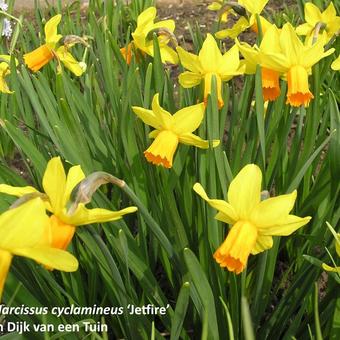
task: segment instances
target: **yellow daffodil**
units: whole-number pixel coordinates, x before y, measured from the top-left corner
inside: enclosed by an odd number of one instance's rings
[[[179,143],[190,145],[205,149],[209,147],[209,142],[191,133],[197,129],[203,120],[205,108],[203,103],[187,107],[180,110],[173,115],[162,108],[159,104],[159,96],[157,93],[152,100],[152,110],[148,110],[141,107],[132,107],[135,114],[146,124],[156,128],[148,136],[155,139],[151,145],[144,153],[147,160],[153,164],[160,165],[166,168],[171,168],[173,163],[173,157],[177,148]],[[219,146],[220,140],[214,140],[211,145],[214,147]]]
[[[70,272],[78,269],[78,260],[67,252],[63,250],[52,248],[50,242],[50,234],[49,219],[45,212],[45,206],[40,198],[36,198],[27,202],[16,208],[11,209],[0,215],[0,232],[1,236],[0,241],[0,301],[6,278],[14,255],[23,256],[34,260],[48,267]]]
[[[339,71],[340,69],[340,56],[336,59],[335,59],[331,65],[331,68],[336,71]]]
[[[66,176],[62,163],[59,157],[54,157],[48,163],[43,178],[42,185],[47,196],[46,208],[51,212],[50,220],[52,233],[52,246],[56,248],[66,249],[73,237],[77,226],[117,220],[126,214],[137,211],[137,207],[130,207],[117,211],[112,211],[98,208],[92,209],[87,209],[83,203],[78,204],[75,210],[71,214],[68,208],[71,193],[76,186],[85,178],[85,176],[80,166],[72,166]],[[0,192],[5,193],[19,197],[29,194],[38,192],[35,188],[30,186],[24,187],[14,187],[4,184],[0,184]]]
[[[308,38],[314,35],[315,29],[318,24],[322,24],[324,27],[324,31],[327,33],[328,41],[335,35],[340,31],[340,17],[336,15],[336,9],[331,1],[329,5],[325,11],[321,12],[317,6],[310,2],[305,4],[304,9],[306,23],[299,26],[296,29],[297,34],[306,36],[308,40]]]
[[[241,15],[238,21],[230,28],[225,29],[220,31],[215,34],[218,39],[223,39],[228,37],[234,39],[241,33],[250,27],[256,34],[258,31],[256,16],[258,15],[261,23],[262,32],[265,33],[267,29],[271,26],[271,23],[262,16],[259,15],[263,10],[269,0],[256,0],[258,1],[250,0],[238,0],[238,5],[242,6],[247,12],[249,16],[243,15],[245,16]]]
[[[182,87],[186,88],[190,88],[200,84],[203,79],[204,83],[204,100],[206,104],[208,96],[211,92],[211,87],[212,77],[215,76],[217,84],[217,92],[218,104],[220,108],[224,105],[222,97],[222,82],[230,80],[233,76],[243,74],[245,69],[245,67],[240,64],[238,47],[236,45],[223,55],[222,54],[215,40],[211,34],[208,34],[198,55],[193,54],[186,51],[182,47],[177,47],[177,50],[181,63],[185,69],[189,70],[179,75],[179,82]]]
[[[297,107],[303,105],[308,106],[313,96],[309,89],[308,77],[311,72],[311,67],[323,58],[334,52],[334,49],[324,52],[324,39],[320,39],[314,44],[310,46],[303,44],[300,40],[291,24],[287,23],[283,27],[280,33],[280,37],[279,42],[281,50],[281,53],[275,52],[270,52],[270,49],[278,43],[274,41],[267,41],[262,44],[266,50],[266,53],[261,53],[261,66],[277,72],[281,74],[286,78],[288,83],[287,104]]]
[[[57,27],[61,20],[61,15],[59,14],[51,18],[45,25],[45,44],[44,44],[33,51],[24,55],[24,60],[27,66],[34,72],[38,71],[50,61],[55,58],[57,59],[58,63],[62,62],[65,66],[67,68],[77,76],[82,75],[85,70],[85,65],[83,62],[79,62],[68,52],[68,48],[74,44],[63,45],[57,48],[57,45],[62,37],[63,36],[57,33]],[[62,71],[61,70],[60,65],[58,65],[58,72]]]
[[[255,74],[257,65],[261,65],[261,57],[267,53],[273,54],[274,53],[282,53],[282,51],[279,43],[280,35],[278,28],[273,24],[266,32],[259,47],[256,46],[252,47],[246,43],[240,43],[236,38],[236,43],[241,53],[245,59],[246,69],[245,74]],[[280,85],[279,83],[280,73],[274,70],[267,68],[263,67],[261,68],[262,76],[262,84],[263,96],[265,101],[272,101],[276,99],[280,94]]]
[[[128,49],[122,48],[121,52],[128,62],[131,58],[131,48],[133,47],[151,56],[154,56],[153,33],[157,34],[162,62],[176,64],[178,63],[178,57],[176,52],[172,48],[168,46],[169,42],[175,40],[173,33],[175,29],[175,22],[172,20],[165,20],[155,23],[154,21],[156,17],[157,11],[155,7],[149,7],[138,16],[137,21],[137,27],[132,34],[133,41],[128,45]]]
[[[246,266],[248,258],[250,254],[257,254],[271,248],[273,244],[273,240],[272,236],[288,236],[296,230],[309,222],[310,217],[301,218],[288,213],[293,209],[297,194],[295,190],[292,193],[271,198],[261,201],[261,190],[262,174],[260,168],[253,164],[249,164],[242,169],[230,184],[228,191],[228,201],[216,199],[210,199],[200,184],[196,183],[193,188],[195,192],[205,200],[209,205],[218,210],[215,219],[232,225],[226,239],[220,247],[215,252],[214,257],[221,267],[225,267],[229,270],[238,274],[243,271]]]
[[[10,74],[10,70],[9,65],[11,57],[12,56],[6,55],[0,55],[0,91],[8,94],[13,93],[13,91],[10,91],[6,82],[5,77]]]

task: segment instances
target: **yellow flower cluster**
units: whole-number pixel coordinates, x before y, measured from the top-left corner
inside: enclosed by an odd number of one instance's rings
[[[339,33],[340,19],[337,15],[332,1],[323,13],[312,3],[306,3],[305,8],[306,23],[299,26],[295,29],[291,24],[287,23],[280,29],[260,15],[269,0],[254,1],[248,0],[240,0],[236,2],[224,2],[220,0],[214,2],[209,6],[210,10],[218,11],[222,17],[222,21],[228,21],[230,16],[241,16],[232,27],[215,33],[218,39],[230,38],[235,39],[235,45],[223,55],[212,35],[208,34],[198,55],[187,52],[181,47],[176,48],[180,62],[187,71],[179,75],[179,84],[186,89],[204,83],[204,101],[206,102],[211,90],[212,76],[216,77],[218,104],[220,108],[224,105],[222,97],[222,82],[227,81],[237,75],[255,73],[257,65],[261,66],[263,92],[264,100],[274,101],[280,96],[280,78],[288,82],[287,104],[297,107],[302,105],[308,106],[314,95],[309,89],[308,77],[312,72],[312,67],[322,59],[333,53],[335,50],[326,46],[334,35]],[[127,62],[131,62],[133,47],[153,57],[153,37],[149,32],[159,32],[158,37],[162,61],[176,64],[178,59],[174,51],[167,45],[173,38],[175,23],[171,19],[154,23],[157,10],[153,7],[144,11],[138,18],[136,31],[132,34],[133,41],[127,47],[120,49]],[[259,46],[240,42],[236,37],[250,27],[254,32],[258,32],[258,22],[260,22],[263,38]],[[332,63],[332,70],[339,70],[339,60]],[[304,44],[298,35],[306,35]],[[244,59],[240,60],[239,53],[240,51]]]
[[[213,2],[209,8],[219,12],[223,21],[228,21],[230,16],[239,17],[234,26],[215,33],[218,39],[230,38],[235,39],[235,45],[223,54],[213,35],[208,34],[198,54],[193,54],[178,46],[174,35],[175,25],[173,20],[156,21],[156,7],[150,7],[139,15],[136,28],[132,35],[132,41],[120,51],[129,65],[135,52],[154,57],[154,38],[157,37],[162,62],[176,64],[180,62],[185,71],[179,75],[179,83],[184,89],[204,84],[204,92],[201,103],[183,108],[172,115],[159,104],[159,94],[155,95],[150,109],[135,106],[131,109],[146,124],[154,129],[148,136],[154,140],[144,153],[145,157],[150,163],[171,169],[176,150],[180,143],[204,149],[218,147],[220,140],[206,141],[194,133],[203,121],[208,98],[212,91],[212,83],[216,83],[218,107],[224,107],[222,84],[236,76],[256,73],[257,66],[261,66],[263,95],[265,100],[276,100],[280,94],[280,78],[288,82],[287,103],[293,106],[308,106],[314,95],[309,89],[308,77],[312,72],[312,67],[322,59],[332,54],[334,50],[326,46],[339,31],[340,21],[332,2],[323,13],[312,3],[305,4],[305,23],[295,28],[288,22],[280,29],[260,15],[269,0],[240,0],[236,3],[218,0]],[[13,207],[0,216],[0,230],[2,237],[0,241],[0,299],[13,255],[29,257],[49,268],[67,271],[77,271],[78,263],[76,258],[66,251],[76,231],[76,226],[119,220],[123,215],[135,212],[138,208],[130,207],[117,211],[113,211],[99,208],[87,209],[84,202],[79,202],[70,209],[71,195],[86,178],[79,165],[70,167],[67,176],[59,156],[48,162],[42,181],[43,193],[30,186],[16,187],[0,183],[0,192],[19,197]],[[214,253],[214,258],[220,266],[238,274],[246,267],[249,255],[263,252],[273,246],[273,236],[287,236],[309,222],[310,217],[301,218],[290,213],[294,206],[297,195],[296,191],[261,201],[261,191],[262,173],[258,166],[249,163],[237,175],[230,184],[226,201],[209,198],[202,186],[197,182],[193,188],[196,193],[218,212],[215,218],[232,226],[224,242]],[[53,59],[57,59],[59,72],[61,63],[78,77],[84,73],[86,65],[76,60],[67,50],[82,39],[70,36],[60,45],[61,35],[56,31],[62,17],[59,13],[45,24],[45,43],[33,51],[23,56],[25,63],[35,73]],[[258,46],[250,46],[237,38],[241,32],[249,28],[256,32],[260,30],[257,23],[261,25],[262,39]],[[10,56],[0,55],[0,92],[11,93],[4,79],[9,73]],[[340,56],[332,64],[332,70],[340,70]],[[300,40],[299,35],[306,36],[305,43]],[[327,270],[339,270],[325,265]]]
[[[74,210],[70,209],[71,194],[86,177],[79,165],[71,167],[66,177],[60,157],[54,157],[48,163],[42,181],[42,185],[45,192],[41,193],[33,187],[29,186],[23,187],[14,187],[4,184],[0,184],[0,192],[18,197],[19,199],[12,209],[0,215],[0,232],[2,236],[0,242],[0,300],[13,255],[23,256],[33,259],[51,269],[56,269],[64,271],[75,271],[78,267],[78,262],[76,258],[66,251],[74,235],[77,226],[119,220],[123,215],[135,212],[138,208],[130,207],[117,211],[113,211],[99,208],[87,209],[84,203],[77,204]]]

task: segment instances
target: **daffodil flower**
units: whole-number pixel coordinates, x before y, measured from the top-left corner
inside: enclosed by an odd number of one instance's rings
[[[246,43],[240,43],[236,38],[236,43],[241,53],[245,59],[246,68],[245,73],[248,74],[252,74],[256,73],[256,69],[257,65],[261,65],[261,57],[267,53],[273,54],[274,53],[282,54],[282,50],[279,43],[280,35],[278,28],[273,24],[266,32],[259,47],[256,46],[252,47]],[[280,73],[274,70],[267,68],[263,67],[261,68],[262,78],[262,84],[263,96],[265,101],[272,101],[276,99],[280,94],[280,85],[279,83]]]
[[[10,94],[14,92],[10,90],[6,82],[5,77],[10,74],[10,69],[9,65],[11,57],[12,56],[6,55],[0,55],[0,91],[4,93]]]
[[[302,105],[307,106],[314,97],[309,88],[308,77],[311,72],[311,67],[320,60],[334,52],[334,48],[324,52],[324,39],[320,39],[314,44],[310,46],[303,44],[300,40],[291,24],[287,23],[283,27],[280,33],[279,43],[282,52],[280,53],[274,51],[270,52],[271,47],[276,45],[277,42],[267,41],[261,45],[266,49],[266,53],[261,54],[261,66],[284,75],[288,83],[287,104],[298,107]]]
[[[61,20],[61,14],[56,15],[46,22],[45,27],[45,44],[44,44],[33,51],[24,55],[24,60],[26,65],[34,72],[38,71],[49,62],[53,59],[56,58],[58,62],[62,62],[65,66],[67,68],[77,76],[82,75],[85,70],[84,63],[77,61],[68,51],[68,47],[71,47],[73,45],[63,45],[57,48],[58,43],[63,36],[57,33],[57,27]],[[59,64],[58,73],[60,73],[61,69]]]
[[[257,21],[256,17],[258,14],[261,24],[262,32],[265,33],[267,29],[271,26],[271,23],[262,16],[259,15],[263,10],[269,0],[256,0],[258,1],[250,0],[238,0],[238,4],[244,8],[248,12],[248,17],[242,15],[237,22],[230,28],[219,31],[214,35],[219,39],[223,39],[228,37],[234,39],[241,33],[250,27],[254,32],[258,33]]]
[[[43,177],[42,186],[47,197],[46,206],[47,210],[51,213],[50,219],[52,235],[52,246],[56,248],[66,249],[73,238],[77,226],[117,220],[126,214],[137,211],[137,207],[130,207],[117,211],[113,211],[99,208],[91,209],[87,209],[83,203],[79,203],[74,211],[70,214],[68,210],[68,204],[70,200],[70,196],[73,190],[85,177],[80,165],[72,166],[66,176],[60,157],[54,157],[48,163]],[[29,194],[38,192],[35,188],[30,186],[22,187],[14,187],[4,184],[0,184],[0,192],[19,197]]]
[[[227,201],[216,199],[210,199],[200,184],[196,183],[193,188],[195,192],[205,200],[209,205],[218,210],[215,219],[231,225],[231,228],[225,240],[214,254],[214,258],[221,267],[225,267],[230,271],[238,274],[242,272],[246,266],[248,258],[250,254],[254,255],[269,249],[273,246],[273,236],[287,236],[309,222],[310,217],[301,218],[297,216],[288,214],[293,209],[297,194],[296,190],[289,194],[266,199],[261,202],[261,190],[262,174],[260,168],[252,163],[244,167],[233,180],[230,184],[228,191],[228,196]]]
[[[155,139],[151,145],[144,153],[147,160],[153,164],[162,166],[166,168],[171,168],[173,163],[173,157],[177,148],[179,143],[190,145],[205,149],[209,148],[209,142],[191,133],[197,129],[203,120],[205,108],[203,103],[187,107],[180,110],[173,115],[162,108],[159,104],[159,96],[157,93],[152,100],[152,110],[148,110],[141,107],[132,107],[135,114],[146,124],[156,128],[148,136]],[[212,147],[218,146],[220,142],[219,140],[212,140]]]
[[[121,52],[128,64],[131,59],[132,48],[135,48],[153,57],[154,56],[153,33],[157,34],[162,62],[176,64],[178,63],[178,57],[176,52],[172,48],[168,46],[169,42],[174,40],[174,36],[173,33],[175,29],[175,22],[172,20],[165,20],[155,23],[154,21],[156,17],[157,11],[155,7],[149,7],[138,16],[137,21],[137,26],[135,30],[132,34],[133,41],[128,46],[127,51],[125,47],[121,49]]]
[[[330,2],[326,10],[322,12],[320,10],[317,6],[309,2],[305,4],[304,9],[306,23],[302,24],[296,28],[297,35],[302,35],[307,37],[307,39],[314,35],[315,29],[318,24],[324,24],[324,31],[327,33],[328,41],[335,35],[340,31],[340,17],[336,15],[336,10],[332,2]]]
[[[78,267],[78,263],[77,259],[66,251],[51,247],[49,220],[45,212],[45,206],[40,198],[35,198],[14,209],[9,210],[0,215],[0,232],[1,236],[0,241],[0,301],[7,276],[9,271],[13,256],[16,255],[26,257],[34,260],[48,267],[69,272],[76,271]]]
[[[208,96],[211,92],[211,87],[212,77],[215,76],[217,84],[217,92],[218,104],[220,108],[223,107],[224,103],[222,97],[222,82],[232,79],[233,77],[244,73],[245,67],[240,65],[239,52],[238,47],[235,45],[227,52],[223,56],[215,40],[211,34],[208,34],[198,55],[193,54],[186,51],[182,47],[177,47],[177,50],[181,63],[185,69],[189,70],[179,75],[179,82],[182,87],[189,88],[199,85],[204,80],[204,100],[206,104]]]
[[[337,57],[339,58],[337,58],[332,62],[331,66],[332,70],[339,71],[340,69],[340,56]]]

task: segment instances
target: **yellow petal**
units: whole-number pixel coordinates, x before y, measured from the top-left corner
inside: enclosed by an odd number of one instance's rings
[[[166,45],[160,47],[160,51],[162,62],[163,63],[168,63],[176,65],[178,64],[178,56],[176,52],[170,47]]]
[[[311,2],[307,2],[309,3],[306,3],[304,8],[305,14],[305,19],[307,23],[314,27],[317,23],[322,21],[322,18],[321,13],[318,7],[312,3]]]
[[[160,129],[162,125],[162,121],[159,120],[152,110],[144,109],[145,108],[133,106],[132,109],[134,112],[144,123],[153,127],[156,129]]]
[[[313,31],[314,27],[307,23],[303,23],[305,24],[300,25],[297,27],[296,28],[296,32],[298,35],[309,36]]]
[[[234,224],[239,219],[237,213],[234,209],[230,204],[223,200],[215,199],[210,199],[207,195],[201,184],[197,183],[193,186],[193,190],[210,205],[210,206],[219,211],[222,214],[218,214],[217,216],[220,221],[223,217],[223,221],[230,224]]]
[[[171,129],[173,122],[173,116],[167,111],[160,106],[159,101],[159,95],[158,93],[154,95],[152,103],[152,109],[159,122],[161,122],[161,125],[163,129]]]
[[[123,215],[131,213],[137,211],[137,207],[128,207],[118,211],[113,211],[105,209],[98,208],[92,209],[87,209],[83,204],[79,204],[77,209],[73,215],[68,217],[64,222],[75,226],[84,225],[95,223],[99,223],[117,220],[122,218]]]
[[[290,194],[282,195],[264,200],[255,207],[251,213],[250,219],[257,227],[261,228],[270,227],[280,223],[284,223],[287,217],[294,206],[297,194],[296,190]]]
[[[200,125],[204,117],[205,107],[204,102],[199,104],[186,107],[180,110],[173,115],[174,122],[173,123],[173,131],[178,135],[190,133],[196,130]]]
[[[310,47],[306,49],[305,50],[303,54],[303,61],[301,64],[307,69],[309,69],[321,59],[333,53],[335,51],[333,50],[328,50],[325,55],[324,50],[324,42],[323,40],[319,40],[314,44]]]
[[[10,91],[6,82],[5,78],[10,72],[9,68],[9,64],[6,62],[1,62],[0,65],[0,91],[8,94],[13,93],[13,91]],[[9,57],[7,56],[0,56],[0,60],[1,58],[2,57]]]
[[[202,68],[205,72],[214,72],[218,70],[219,66],[223,61],[221,52],[215,40],[212,35],[208,33],[206,38],[199,53],[199,58],[200,64]]]
[[[62,37],[63,36],[59,34],[58,36],[57,31],[57,27],[59,24],[61,20],[61,15],[59,14],[57,15],[56,15],[46,22],[45,27],[45,39],[46,43],[52,45],[51,47],[55,47],[54,46]]]
[[[257,238],[256,243],[251,252],[252,255],[255,255],[268,249],[272,248],[273,244],[273,239],[271,236],[267,236],[259,235]]]
[[[10,267],[12,259],[12,256],[10,252],[3,250],[0,249],[0,301],[2,301],[2,294],[5,283]]]
[[[34,248],[18,248],[14,250],[14,254],[19,256],[23,256],[32,259],[41,264],[49,268],[55,269],[67,272],[75,272],[78,268],[78,260],[72,255],[68,252],[59,249],[48,247],[38,247]]]
[[[260,53],[260,62],[261,66],[266,68],[280,73],[284,73],[288,71],[290,66],[290,60],[283,54],[277,53],[273,54],[269,53]]]
[[[69,200],[72,190],[85,178],[85,174],[82,170],[80,165],[76,165],[78,166],[73,166],[69,169],[66,180],[66,183],[62,205],[64,208]]]
[[[61,213],[64,207],[64,195],[66,187],[66,176],[63,165],[61,161],[60,157],[54,157],[48,162],[43,178],[42,184],[45,192],[48,196],[54,213],[57,214]]]
[[[141,28],[150,23],[153,22],[156,16],[157,11],[155,7],[149,7],[138,16],[137,21],[137,27]]]
[[[335,249],[338,256],[340,257],[340,233],[336,233],[335,242]],[[334,234],[333,236],[335,236]]]
[[[261,53],[282,53],[282,50],[279,41],[280,37],[280,33],[278,27],[277,29],[276,25],[271,25],[267,30],[263,37],[262,41],[260,45],[260,49]]]
[[[311,217],[307,217],[301,218],[297,216],[293,215],[288,215],[285,221],[278,221],[278,223],[279,224],[268,227],[263,228],[259,228],[259,231],[261,235],[273,236],[287,236],[291,234],[295,231],[300,228],[306,224],[310,221]]]
[[[218,72],[222,80],[225,80],[231,76],[233,76],[239,74],[240,59],[239,58],[239,49],[237,45],[234,45],[230,50],[223,55],[222,59],[223,61],[219,68]]]
[[[245,71],[246,74],[254,74],[256,71],[256,67],[260,62],[259,55],[259,51],[255,48],[246,43],[240,43],[236,38],[236,43],[241,53],[245,59],[246,70]]]
[[[196,86],[200,84],[202,79],[202,75],[198,73],[195,73],[186,71],[186,72],[180,74],[179,77],[179,82],[182,87],[186,88],[190,88]]]
[[[59,59],[65,66],[68,69],[77,76],[81,76],[84,72],[84,68],[81,63],[74,58],[71,53],[68,52],[65,46],[60,46],[56,52],[56,53]]]
[[[245,220],[249,219],[251,213],[254,208],[259,204],[261,195],[261,190],[262,174],[260,169],[257,165],[253,164],[249,164],[244,167],[240,171],[230,184],[228,192],[228,202],[232,205],[240,219],[244,219]]]
[[[232,39],[234,39],[241,33],[247,29],[250,25],[247,19],[243,17],[240,17],[236,23],[231,28],[219,31],[215,34],[216,38],[220,39],[224,39],[228,37]]]
[[[148,135],[149,138],[153,139],[157,137],[161,132],[160,130],[155,130],[151,131]]]
[[[204,149],[208,149],[210,145],[209,141],[208,140],[204,140],[198,136],[194,134],[190,133],[186,133],[179,136],[179,142],[183,144],[196,146],[196,147]],[[212,147],[217,147],[220,143],[220,141],[218,140],[212,140],[211,143],[212,143]]]
[[[333,61],[331,66],[332,70],[337,71],[339,71],[340,69],[340,56],[338,57]]]
[[[335,272],[340,273],[340,267],[332,267],[324,263],[323,262],[322,267],[323,269],[329,272]]]
[[[268,2],[270,0],[255,0],[257,1],[251,0],[239,0],[238,3],[244,7],[245,7],[248,12],[252,14],[259,14],[261,13]]]
[[[13,195],[14,196],[19,197],[23,196],[27,194],[38,192],[35,188],[31,186],[19,187],[15,187],[8,185],[4,184],[0,184],[0,193],[4,193],[9,195]]]
[[[181,63],[184,68],[198,74],[201,73],[201,70],[199,58],[197,55],[190,53],[186,51],[182,48],[181,47],[177,47],[176,49]]]
[[[292,65],[299,63],[299,61],[303,59],[302,51],[304,50],[303,44],[298,37],[294,29],[290,23],[286,23],[283,27],[281,31],[280,38],[280,44],[286,56],[289,61],[289,64]]]
[[[9,94],[13,93],[14,92],[10,90],[4,78],[5,77],[0,77],[0,92],[1,92]]]
[[[12,252],[13,249],[18,248],[25,248],[41,244],[45,241],[46,229],[49,223],[48,218],[45,212],[45,206],[41,199],[37,198],[25,203],[16,208],[4,212],[0,217],[0,232],[1,236],[0,243],[0,248]]]

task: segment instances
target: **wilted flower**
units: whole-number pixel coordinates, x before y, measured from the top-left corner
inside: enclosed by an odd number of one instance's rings
[[[63,36],[57,33],[57,27],[61,20],[61,15],[59,14],[51,18],[45,25],[45,44],[44,44],[33,51],[24,55],[24,60],[26,64],[33,72],[37,72],[39,70],[50,61],[55,58],[58,62],[58,72],[61,72],[60,63],[61,62],[72,72],[77,76],[79,76],[83,74],[85,70],[84,66],[82,62],[78,62],[68,51],[69,47],[73,46],[77,42],[81,42],[82,39],[73,40],[71,43],[63,45],[57,48],[58,43]]]
[[[260,168],[252,163],[244,167],[233,180],[230,184],[228,191],[228,196],[227,201],[209,198],[201,185],[197,182],[193,188],[197,194],[201,196],[209,205],[218,210],[215,219],[232,225],[230,230],[225,240],[219,248],[215,251],[214,257],[221,267],[225,267],[229,270],[238,274],[243,271],[246,266],[248,258],[250,254],[257,254],[273,247],[273,240],[272,236],[288,236],[296,230],[309,222],[310,217],[301,218],[297,216],[288,214],[293,208],[297,194],[296,190],[289,194],[266,199],[261,202],[261,190],[262,174]]]
[[[148,136],[155,139],[151,145],[144,153],[147,160],[152,163],[157,165],[161,165],[166,168],[172,168],[173,158],[179,143],[190,145],[205,149],[209,147],[209,142],[191,133],[197,129],[203,120],[205,108],[203,103],[184,108],[172,115],[167,111],[160,107],[159,102],[159,96],[157,93],[152,100],[152,110],[148,110],[141,107],[132,107],[133,111],[146,124],[156,128]],[[212,140],[212,147],[218,146],[220,142],[219,140]]]
[[[224,103],[222,97],[222,82],[232,79],[233,77],[244,73],[245,67],[240,64],[238,47],[236,45],[223,55],[222,54],[215,40],[211,34],[208,34],[198,55],[193,54],[186,51],[182,47],[177,47],[177,50],[182,66],[189,70],[179,75],[179,84],[185,88],[190,88],[198,85],[204,80],[204,101],[207,102],[208,95],[211,93],[211,87],[212,77],[215,76],[217,84],[217,92],[218,104],[220,108],[223,107]]]
[[[78,266],[78,262],[76,258],[64,250],[56,249],[51,247],[51,238],[49,220],[45,212],[45,206],[40,198],[35,198],[14,209],[11,209],[0,215],[0,232],[1,236],[0,241],[0,300],[7,275],[14,255],[23,256],[34,260],[48,267],[69,272],[77,270]]]
[[[48,163],[44,174],[42,183],[46,196],[46,208],[51,214],[50,218],[52,237],[52,246],[56,248],[66,249],[73,237],[77,226],[117,220],[126,214],[137,211],[137,207],[130,207],[117,211],[113,211],[99,208],[91,209],[87,209],[84,203],[79,203],[71,213],[69,212],[68,205],[70,201],[70,196],[73,190],[85,177],[84,173],[79,165],[71,167],[66,177],[62,163],[59,157],[54,157]],[[0,184],[0,192],[5,193],[19,197],[34,193],[39,193],[35,188],[30,186],[24,187],[14,187],[4,184]]]

